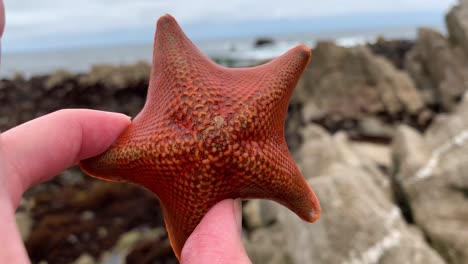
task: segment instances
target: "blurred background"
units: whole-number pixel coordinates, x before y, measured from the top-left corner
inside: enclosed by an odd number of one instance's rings
[[[255,1],[235,0],[224,2],[206,0],[195,3],[188,1],[107,0],[65,1],[5,0],[6,27],[2,42],[2,58],[0,74],[0,132],[61,108],[88,108],[119,112],[135,117],[144,104],[151,64],[153,39],[157,17],[167,13],[172,14],[190,38],[207,56],[227,67],[255,66],[272,59],[300,43],[307,43],[312,50],[312,58],[291,99],[285,129],[288,146],[299,167],[319,197],[323,208],[322,218],[314,224],[303,223],[296,215],[277,204],[261,200],[245,201],[243,205],[243,240],[253,263],[468,263],[468,96],[468,0],[319,1]],[[62,263],[88,264],[97,263],[177,263],[170,247],[157,200],[154,195],[137,186],[99,181],[86,176],[77,168],[71,168],[50,181],[30,189],[23,198],[16,214],[17,222],[32,262],[45,264]]]
[[[7,26],[3,42],[3,63],[2,76],[6,76],[19,72],[30,74],[46,73],[61,67],[73,71],[87,71],[93,63],[131,63],[141,60],[150,61],[156,19],[166,13],[174,15],[188,35],[207,55],[232,62],[236,66],[243,66],[256,60],[269,59],[282,53],[297,43],[306,43],[313,46],[316,41],[322,39],[336,39],[340,44],[352,45],[375,39],[379,35],[387,37],[414,38],[418,26],[424,25],[443,30],[443,15],[455,1],[417,0],[386,1],[379,3],[368,0],[361,0],[352,2],[340,1],[329,1],[322,3],[298,0],[290,1],[236,1],[220,4],[215,1],[206,0],[199,2],[195,5],[183,0],[175,1],[147,1],[141,0],[130,3],[126,1],[85,1],[74,5],[68,1],[45,0],[40,2],[34,1],[6,1],[7,12]],[[260,49],[255,44],[259,38],[275,41],[272,45]]]

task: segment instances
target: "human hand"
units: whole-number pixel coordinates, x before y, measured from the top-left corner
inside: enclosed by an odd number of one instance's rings
[[[15,217],[15,210],[24,191],[32,186],[48,180],[67,168],[76,164],[79,160],[97,155],[106,150],[118,136],[130,123],[130,119],[126,116],[119,114],[88,110],[62,110],[31,121],[0,134],[0,233],[3,241],[9,241],[0,247],[0,263],[29,263],[25,249],[16,226]]]
[[[80,160],[97,155],[106,150],[124,129],[130,124],[130,120],[127,116],[113,113],[89,110],[62,110],[36,119],[0,134],[0,217],[1,221],[0,230],[3,240],[9,242],[0,247],[0,263],[30,263],[15,223],[15,210],[24,191],[32,186],[48,180],[70,166],[75,165]],[[229,199],[220,202],[210,210],[188,239],[182,251],[181,263],[250,263],[243,247],[241,237],[241,212],[240,201]]]

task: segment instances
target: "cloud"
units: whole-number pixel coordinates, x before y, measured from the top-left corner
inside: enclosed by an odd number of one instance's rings
[[[23,43],[38,38],[67,36],[83,34],[98,34],[102,32],[114,32],[124,29],[154,28],[154,24],[157,18],[166,13],[172,13],[182,24],[201,23],[206,20],[212,23],[221,23],[248,20],[260,20],[280,18],[295,19],[373,13],[436,11],[443,14],[456,0],[441,1],[437,0],[356,0],[352,1],[336,0],[319,1],[303,0],[256,0],[232,0],[228,1],[210,0],[191,1],[185,0],[160,1],[154,0],[82,0],[78,1],[62,0],[5,0],[7,25],[5,34],[4,45],[5,50],[19,42]]]

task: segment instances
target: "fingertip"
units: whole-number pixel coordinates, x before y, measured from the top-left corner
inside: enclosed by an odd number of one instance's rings
[[[115,118],[117,120],[121,120],[117,122],[120,122],[127,123],[127,124],[131,122],[132,117],[121,113],[111,112],[105,112],[105,111],[101,113],[103,113],[109,115],[111,118]]]
[[[81,128],[83,136],[82,135],[81,148],[77,156],[77,161],[89,158],[100,154],[110,147],[111,145],[131,123],[131,118],[128,116],[123,114],[111,112],[100,111],[81,109],[74,109],[70,110],[63,110],[67,116],[74,116],[79,124]],[[70,113],[66,112],[70,111]]]
[[[6,180],[13,193],[13,201],[17,201],[23,191],[33,185],[49,179],[69,167],[75,165],[78,161],[104,152],[131,123],[129,117],[121,114],[101,111],[82,109],[66,109],[55,112],[30,121],[4,132],[1,137],[1,156],[3,169],[10,178]]]
[[[227,199],[220,202],[210,209],[191,235],[186,242],[182,250],[181,259],[181,263],[250,263],[243,245],[241,235],[241,210],[240,199],[233,200]]]

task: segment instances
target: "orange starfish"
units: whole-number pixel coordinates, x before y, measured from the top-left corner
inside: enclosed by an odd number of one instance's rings
[[[289,208],[306,221],[313,222],[320,217],[320,205],[314,193],[299,171],[288,150],[284,136],[284,123],[289,99],[293,90],[310,59],[310,49],[304,45],[299,45],[280,57],[266,64],[251,68],[230,69],[219,66],[203,55],[184,34],[173,17],[167,14],[158,20],[154,46],[153,64],[146,104],[127,129],[106,152],[98,156],[82,161],[81,168],[89,175],[106,180],[125,181],[140,184],[154,192],[160,200],[170,241],[177,257],[179,257],[184,243],[202,218],[213,205],[226,198],[264,198],[276,201]]]

